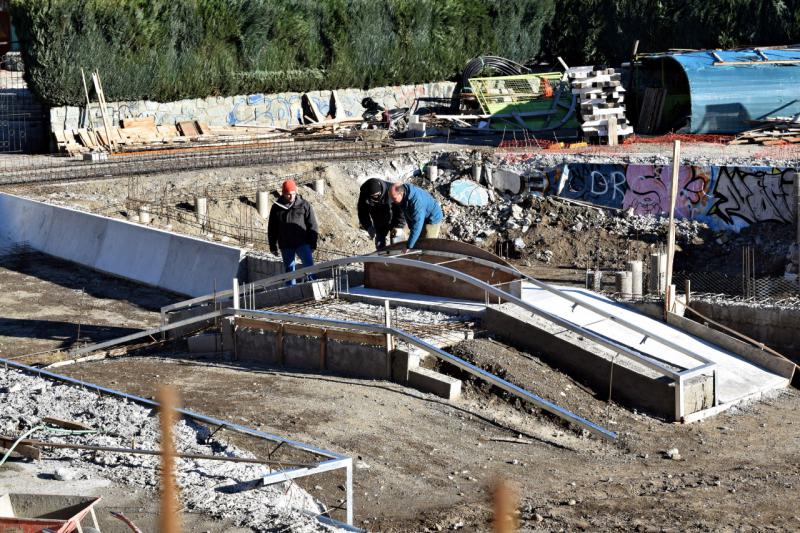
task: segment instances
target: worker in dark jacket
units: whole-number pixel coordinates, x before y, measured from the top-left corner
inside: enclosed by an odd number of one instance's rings
[[[316,248],[318,236],[318,226],[312,206],[297,193],[296,183],[292,180],[287,180],[282,185],[282,195],[271,207],[268,224],[268,238],[270,250],[276,255],[279,247],[285,267],[285,272],[294,272],[296,268],[296,259],[298,255],[304,268],[313,265],[313,252]],[[295,279],[286,283],[290,285],[295,284]],[[312,274],[309,279],[315,279]]]
[[[393,203],[399,205],[409,228],[409,237],[407,243],[407,248],[414,248],[420,236],[424,238],[438,238],[440,232],[443,215],[440,204],[425,190],[411,184],[394,184],[391,188],[389,193]]]
[[[378,250],[386,247],[387,235],[393,240],[401,236],[405,225],[405,220],[399,205],[392,203],[389,193],[392,183],[375,178],[370,178],[361,185],[357,208],[360,227],[365,230],[374,241]]]

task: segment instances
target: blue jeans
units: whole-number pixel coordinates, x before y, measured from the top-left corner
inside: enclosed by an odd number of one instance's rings
[[[303,267],[311,266],[314,264],[313,257],[313,252],[310,246],[305,244],[295,248],[281,248],[280,250],[285,268],[285,272],[293,272],[297,269],[296,256],[299,256],[301,262]],[[287,286],[295,285],[297,280],[293,279],[286,283]],[[313,280],[317,278],[313,274],[308,275],[308,279]]]

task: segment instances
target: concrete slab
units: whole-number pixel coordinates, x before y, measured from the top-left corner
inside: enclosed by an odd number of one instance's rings
[[[689,353],[701,356],[717,364],[717,395],[720,403],[735,402],[757,393],[787,386],[788,380],[739,357],[730,352],[685,333],[674,327],[650,318],[626,306],[599,294],[583,289],[568,287],[557,287],[561,290],[581,300],[592,304],[607,312],[631,322],[646,330],[686,348]],[[522,289],[523,299],[534,307],[557,315],[573,323],[681,369],[697,368],[703,364],[699,358],[683,354],[651,338],[644,340],[642,335],[617,323],[606,319],[594,312],[571,302],[557,295],[526,283]]]
[[[424,392],[428,392],[448,400],[454,400],[460,397],[461,393],[461,380],[444,375],[429,369],[418,367],[420,368],[410,369],[408,373],[408,384]]]

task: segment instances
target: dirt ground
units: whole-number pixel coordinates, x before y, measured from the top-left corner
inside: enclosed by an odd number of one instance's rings
[[[800,480],[800,394],[795,388],[691,426],[664,422],[612,404],[536,358],[486,338],[460,343],[455,352],[535,393],[621,434],[614,444],[587,437],[528,407],[509,402],[474,381],[468,381],[463,399],[450,403],[395,384],[175,357],[128,357],[63,367],[63,374],[151,398],[158,384],[171,383],[179,389],[187,408],[350,455],[357,461],[354,480],[356,524],[375,531],[489,530],[491,483],[501,477],[519,486],[522,531],[794,531],[800,529],[796,493]],[[112,338],[158,323],[158,308],[181,298],[59,262],[17,257],[0,261],[0,358],[69,347],[80,337],[82,343]],[[155,198],[167,194],[175,207],[223,182],[252,185],[279,173],[318,172],[312,166],[299,165],[277,169],[237,169],[164,175],[145,178],[15,188],[9,191],[123,217],[130,190]],[[568,230],[575,222],[564,205],[557,224],[543,223],[530,231],[531,250],[511,260],[526,271],[550,281],[581,283],[586,264],[599,261],[605,269],[653,248],[654,238]],[[310,189],[303,191],[328,222],[320,245],[326,252],[347,255],[368,251],[371,245],[355,224],[356,177],[384,168],[401,177],[418,161],[368,162],[349,173],[339,166],[324,171],[330,192],[323,201]],[[264,230],[254,215],[254,198],[233,197],[210,203],[210,216],[229,223],[249,220],[255,233]],[[341,503],[343,478],[328,474],[300,482],[307,490],[333,508]],[[194,225],[156,216],[153,226],[202,235]],[[732,252],[722,244],[710,247],[721,266]],[[230,435],[235,444],[259,453],[259,444]],[[535,254],[546,248],[555,253],[548,263],[537,260]],[[677,447],[681,459],[668,459],[665,450]],[[717,235],[702,235],[703,242],[714,242]],[[700,244],[683,243],[687,250]],[[547,218],[550,207],[538,213]]]
[[[0,257],[0,358],[15,358],[44,351],[65,350],[79,345],[95,343],[119,337],[147,328],[157,326],[160,318],[160,307],[181,300],[179,296],[107,275],[64,261],[28,250],[5,250]],[[22,362],[34,362],[31,358],[21,358]]]
[[[800,478],[800,458],[796,453],[800,432],[800,394],[794,389],[691,426],[667,423],[607,403],[530,354],[521,353],[487,338],[462,343],[456,351],[538,394],[620,433],[620,443],[612,444],[583,436],[525,406],[516,407],[477,386],[468,386],[464,399],[451,403],[392,384],[259,368],[235,368],[218,363],[154,358],[117,359],[64,367],[65,374],[149,397],[158,383],[174,383],[189,408],[322,446],[358,458],[354,481],[357,523],[374,531],[412,531],[459,529],[484,531],[489,529],[489,486],[499,476],[519,486],[522,531],[729,531],[796,530],[800,525],[795,495]],[[337,482],[312,479],[300,484],[334,506],[337,491],[314,491]],[[679,448],[680,460],[666,459],[665,450]]]

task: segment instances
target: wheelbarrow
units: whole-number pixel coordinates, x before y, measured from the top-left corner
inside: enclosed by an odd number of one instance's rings
[[[0,496],[0,533],[68,533],[73,532],[84,533],[80,523],[88,514],[91,518],[92,526],[95,530],[100,531],[94,507],[100,501],[102,497],[90,497],[74,496],[8,493]]]

